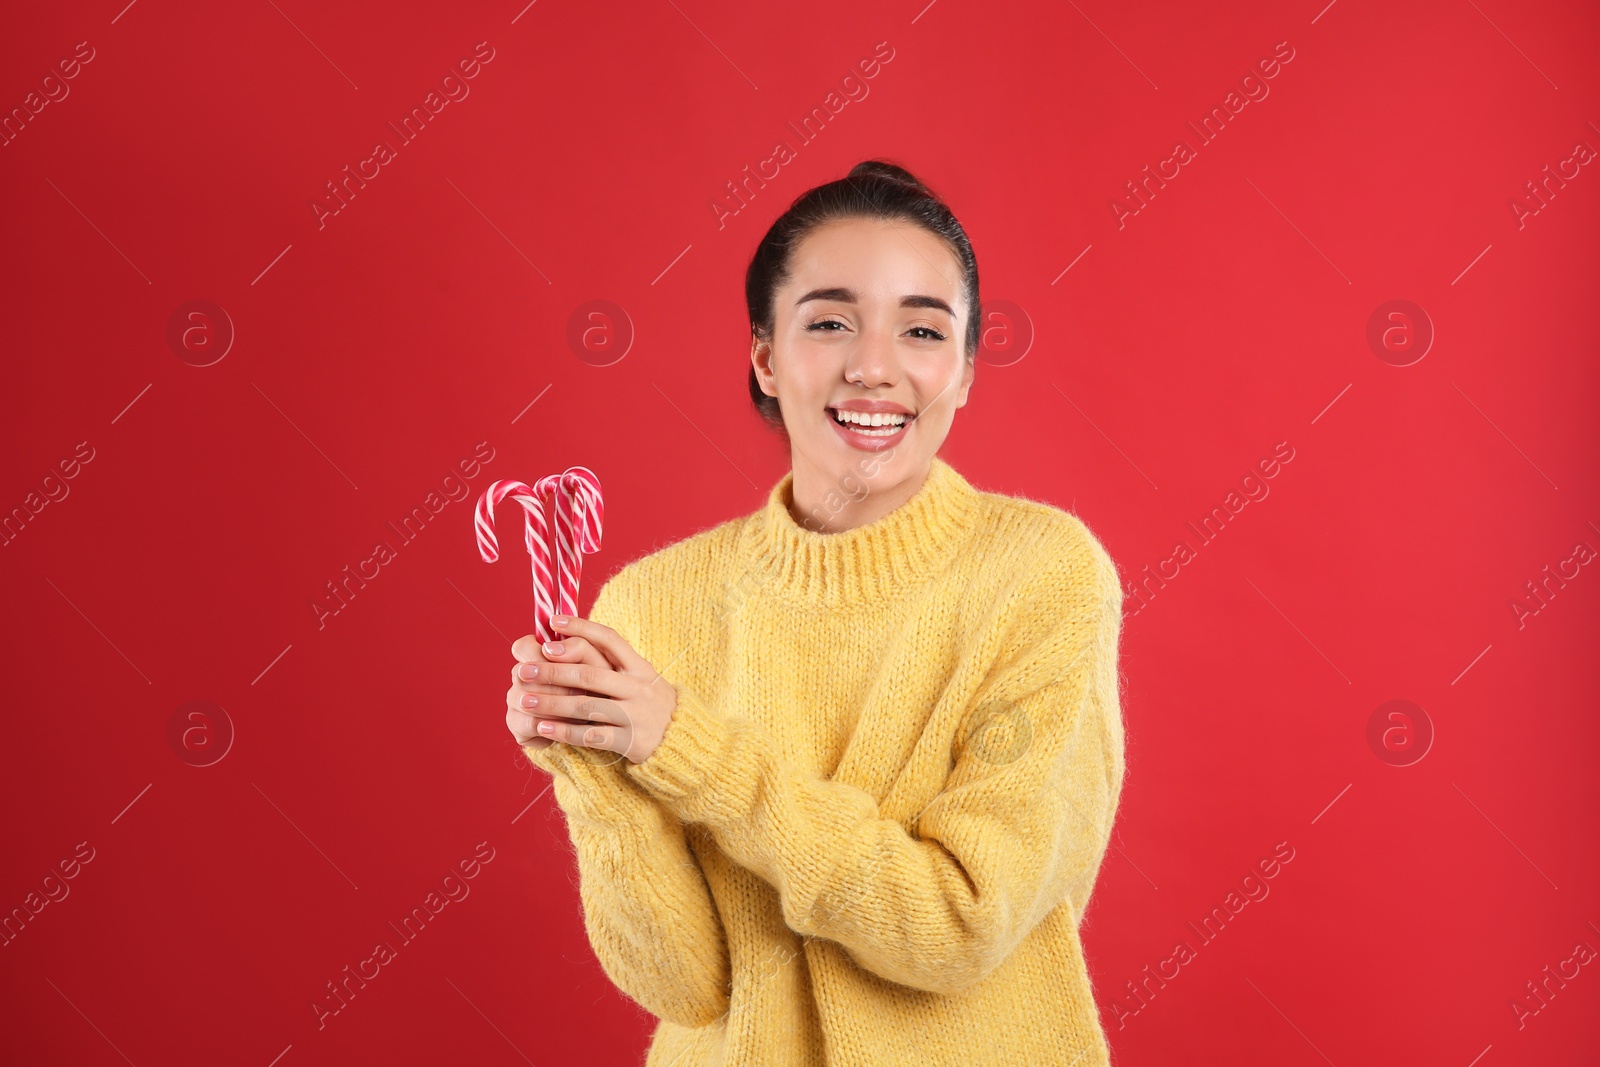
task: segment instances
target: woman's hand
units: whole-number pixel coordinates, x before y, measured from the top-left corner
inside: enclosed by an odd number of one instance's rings
[[[511,646],[516,661],[507,698],[507,725],[518,742],[540,751],[553,741],[618,753],[637,765],[658,748],[676,708],[676,690],[613,629],[590,620],[556,615],[551,622],[564,636],[544,646],[531,634],[520,638]]]
[[[523,663],[519,662],[512,667],[512,685],[507,694],[507,725],[518,744],[542,751],[553,743],[550,738],[538,735],[536,718],[524,703],[524,697],[534,696],[542,699],[550,695],[576,695],[580,690],[522,680],[519,673]],[[597,650],[585,644],[581,655],[576,641],[566,640],[563,654],[545,655],[542,646],[533,635],[526,635],[512,645],[513,654],[522,660],[540,664],[559,661],[576,662],[583,659],[598,664],[606,662]]]

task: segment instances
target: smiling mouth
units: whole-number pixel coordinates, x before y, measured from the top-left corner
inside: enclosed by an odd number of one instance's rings
[[[839,425],[864,437],[891,437],[908,427],[914,420],[915,414],[904,414],[901,423],[886,422],[880,425],[869,425],[845,420],[838,409],[828,408],[829,416]]]

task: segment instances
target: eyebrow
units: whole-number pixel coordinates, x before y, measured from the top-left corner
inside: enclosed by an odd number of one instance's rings
[[[830,301],[854,304],[858,303],[856,293],[848,288],[833,287],[814,289],[802,295],[796,302],[797,307],[811,301]],[[947,302],[939,298],[925,295],[907,295],[900,299],[899,306],[909,308],[923,308],[941,310],[955,319],[955,312]]]

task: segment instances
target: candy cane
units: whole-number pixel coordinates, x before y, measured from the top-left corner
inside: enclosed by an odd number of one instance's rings
[[[558,612],[575,616],[578,606],[578,594],[584,554],[593,554],[600,549],[604,509],[600,483],[596,475],[586,467],[573,466],[559,476],[550,475],[536,485],[536,496],[541,500],[548,495],[555,503],[557,542]]]
[[[494,507],[509,496],[523,507],[525,516],[525,541],[532,563],[532,580],[535,603],[535,636],[542,642],[557,636],[549,622],[553,614],[576,615],[583,554],[597,552],[601,544],[603,504],[599,479],[587,468],[574,465],[561,474],[544,477],[531,487],[520,481],[508,479],[495,482],[480,496],[475,511],[475,527],[480,554],[486,563],[498,560],[498,549],[494,526]],[[552,555],[544,506],[547,497],[553,502],[556,518],[555,575],[552,579]]]
[[[523,506],[525,517],[525,544],[532,561],[532,584],[536,605],[536,618],[540,617],[540,607],[548,612],[549,555],[546,543],[546,524],[543,510],[531,487],[520,481],[508,479],[494,482],[481,495],[475,508],[475,527],[479,552],[485,562],[495,562],[499,556],[494,524],[494,507],[509,496]],[[541,633],[540,640],[546,639]]]

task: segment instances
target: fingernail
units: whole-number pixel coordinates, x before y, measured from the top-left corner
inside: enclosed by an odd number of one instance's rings
[[[531,680],[535,678],[538,672],[537,665],[531,664],[523,664],[519,669],[519,674],[522,679],[527,680]]]
[[[528,708],[533,708],[537,706],[538,698],[530,693],[522,697],[521,702],[523,707]]]
[[[564,651],[564,643],[557,641],[551,641],[544,644],[544,649],[547,654],[552,655],[561,655]]]
[[[538,726],[538,732],[542,734],[549,734],[553,732],[554,728],[554,724],[547,721],[541,721]]]
[[[566,616],[553,616],[552,621],[553,625],[560,626],[564,626],[571,620]]]

